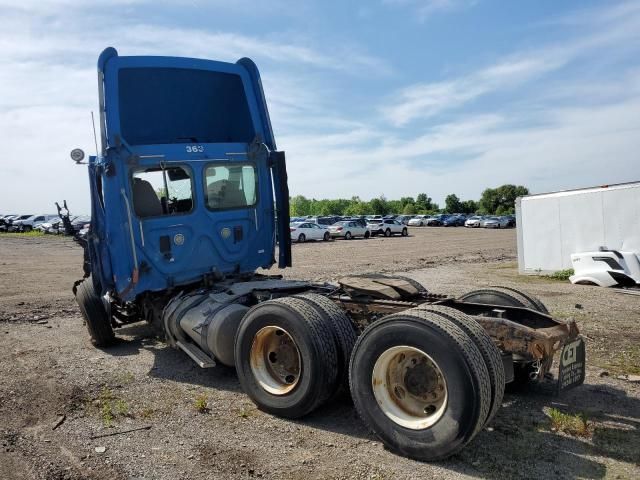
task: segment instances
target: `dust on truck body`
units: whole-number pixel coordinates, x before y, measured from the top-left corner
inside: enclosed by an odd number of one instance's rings
[[[459,298],[433,293],[411,278],[385,275],[353,275],[333,284],[285,280],[281,276],[256,273],[262,269],[291,267],[288,191],[284,152],[277,150],[258,69],[247,57],[234,64],[188,58],[120,56],[110,47],[99,56],[100,153],[88,161],[93,220],[86,248],[89,260],[84,277],[73,288],[94,345],[103,347],[114,341],[114,328],[145,320],[204,369],[220,363],[235,367],[243,389],[262,411],[289,418],[301,418],[338,394],[350,392],[362,421],[392,450],[415,459],[432,460],[446,457],[462,449],[497,414],[507,381],[539,381],[549,376],[555,353],[561,351],[557,390],[578,386],[584,379],[584,344],[575,325],[554,320],[539,299],[512,288],[494,287],[473,291]]]

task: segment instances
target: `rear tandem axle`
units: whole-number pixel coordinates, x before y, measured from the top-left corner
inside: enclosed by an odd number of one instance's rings
[[[97,297],[90,276],[78,285],[76,294],[94,344],[103,346],[114,340],[113,327],[145,319],[160,329],[170,345],[183,350],[202,367],[212,367],[218,362],[235,367],[243,388],[260,409],[279,416],[297,418],[306,415],[340,392],[349,391],[360,416],[391,450],[416,459],[433,460],[448,457],[468,443],[493,418],[501,404],[506,382],[539,381],[549,377],[555,353],[563,348],[557,391],[579,385],[584,381],[584,344],[574,322],[564,323],[552,318],[541,301],[524,292],[500,286],[473,291],[459,298],[431,293],[413,279],[395,276],[371,275],[342,278],[337,285],[282,280],[278,277],[257,276],[247,281],[226,281],[207,287],[200,285],[178,292],[150,295],[123,305]]]

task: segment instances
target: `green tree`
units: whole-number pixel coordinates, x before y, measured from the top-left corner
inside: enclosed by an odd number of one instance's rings
[[[377,198],[373,198],[369,203],[369,207],[372,214],[379,215],[386,215],[388,212],[388,203],[385,197],[383,196]]]
[[[345,208],[344,213],[346,215],[364,215],[368,214],[369,207],[367,202],[363,202],[359,197],[355,196],[350,199],[348,206]]]
[[[290,216],[303,216],[310,215],[311,209],[311,202],[305,197],[301,195],[298,195],[290,199]]]
[[[416,208],[414,203],[406,203],[402,211],[403,215],[415,215],[417,212]]]
[[[466,200],[461,202],[461,207],[462,213],[469,214],[473,214],[474,212],[475,214],[478,209],[478,204],[476,201],[472,200]]]
[[[512,213],[515,209],[515,199],[520,196],[528,195],[529,191],[526,187],[506,184],[496,188],[488,188],[484,190],[479,201],[479,209],[482,213],[489,214],[501,214]]]
[[[462,210],[462,205],[460,200],[457,195],[453,194],[449,194],[445,199],[445,209],[446,213],[460,213]]]
[[[421,193],[417,195],[415,202],[416,208],[418,211],[430,212],[438,209],[438,205],[433,203],[432,198],[425,193]]]

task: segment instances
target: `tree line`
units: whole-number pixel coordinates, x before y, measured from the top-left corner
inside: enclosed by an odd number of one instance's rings
[[[425,193],[421,193],[415,197],[402,197],[397,200],[387,199],[384,195],[367,201],[355,196],[350,199],[309,199],[301,195],[290,198],[290,216],[297,216],[315,215],[319,216],[338,215],[352,216],[359,215],[384,215],[392,213],[409,215],[422,214],[453,213],[499,215],[513,214],[515,210],[515,201],[518,196],[528,195],[529,191],[526,187],[507,184],[494,188],[488,188],[483,191],[480,200],[462,200],[455,194],[449,194],[445,199],[445,204],[443,209]]]

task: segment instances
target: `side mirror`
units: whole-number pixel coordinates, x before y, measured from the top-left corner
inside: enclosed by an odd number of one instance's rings
[[[84,160],[85,156],[85,154],[83,150],[78,148],[71,150],[70,155],[71,159],[78,164],[82,164],[82,160]]]

